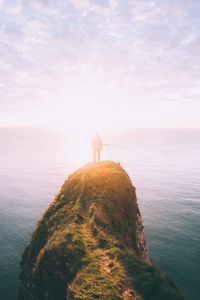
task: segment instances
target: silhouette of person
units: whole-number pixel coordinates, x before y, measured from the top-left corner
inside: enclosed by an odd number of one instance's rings
[[[103,149],[103,145],[102,140],[98,132],[96,132],[95,136],[94,136],[92,141],[93,155],[93,159],[95,163],[96,161],[96,155],[97,157],[97,161],[99,164],[100,160],[101,150]]]

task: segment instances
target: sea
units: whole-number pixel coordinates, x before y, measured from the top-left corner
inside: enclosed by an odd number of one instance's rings
[[[152,259],[159,268],[170,276],[177,286],[190,296],[191,300],[200,300],[200,130],[135,129],[131,130],[101,131],[104,144],[102,155],[102,160],[112,160],[120,163],[128,173],[136,189],[139,206],[142,215],[145,235],[148,245],[149,253]],[[0,128],[0,300],[17,300],[20,268],[19,264],[24,250],[29,242],[36,223],[55,196],[59,191],[62,184],[69,174],[90,161],[92,157],[90,142],[87,136],[84,140],[84,132],[74,134],[66,130],[34,128]]]

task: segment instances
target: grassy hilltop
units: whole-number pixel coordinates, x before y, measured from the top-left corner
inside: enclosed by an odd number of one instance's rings
[[[138,207],[135,189],[126,173],[119,164],[112,162],[102,162],[98,164],[89,164],[70,175],[63,185],[59,193],[46,211],[36,227],[31,240],[22,257],[19,296],[19,300],[41,300],[45,299],[52,300],[87,300],[97,299],[108,300],[132,300],[136,299],[153,300],[177,300],[186,299],[177,289],[170,279],[153,265],[148,255],[147,246],[144,237],[141,215]]]

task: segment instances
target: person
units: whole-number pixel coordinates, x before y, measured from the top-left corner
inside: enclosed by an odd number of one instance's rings
[[[95,163],[96,161],[96,157],[97,159],[98,164],[100,162],[101,150],[103,149],[103,145],[102,140],[98,132],[96,132],[95,136],[94,136],[92,141],[93,155],[93,159]]]

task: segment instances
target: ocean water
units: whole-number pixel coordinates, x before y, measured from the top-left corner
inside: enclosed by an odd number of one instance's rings
[[[200,130],[126,130],[126,131],[106,132],[102,133],[105,144],[102,158],[120,162],[129,174],[136,189],[140,209],[142,214],[146,239],[148,243],[149,251],[151,257],[161,270],[169,274],[176,284],[189,295],[192,300],[200,300]],[[36,222],[59,190],[63,182],[69,174],[88,161],[91,155],[89,146],[84,148],[80,143],[75,143],[69,134],[55,130],[39,129],[23,129],[1,128],[0,133],[0,300],[13,300],[17,299],[19,272],[19,263],[24,249],[29,241]]]

